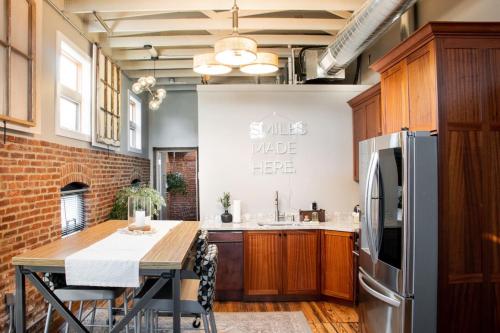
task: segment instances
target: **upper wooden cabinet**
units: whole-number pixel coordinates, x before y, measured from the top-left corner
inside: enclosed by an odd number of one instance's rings
[[[321,286],[322,294],[348,300],[353,300],[354,283],[353,268],[353,246],[354,242],[352,233],[347,232],[329,231],[321,231],[321,255],[322,269]]]
[[[384,134],[393,133],[406,128],[412,131],[437,131],[437,91],[436,50],[434,41],[429,41],[417,48],[408,48],[397,57],[393,57],[388,55],[372,65],[371,68],[381,73],[381,95],[382,129]]]
[[[320,267],[319,250],[319,241],[318,230],[298,230],[296,231],[248,231],[244,233],[244,294],[246,298],[265,297],[272,300],[274,296],[282,296],[305,295],[312,296],[319,293],[319,271]]]
[[[358,172],[359,166],[359,142],[382,134],[381,127],[380,102],[380,84],[377,84],[362,93],[349,101],[348,102],[353,111],[353,177],[355,181],[359,181],[359,176]]]

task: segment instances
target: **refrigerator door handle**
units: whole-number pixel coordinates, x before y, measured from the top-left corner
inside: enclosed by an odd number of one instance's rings
[[[376,298],[394,307],[399,307],[401,304],[401,302],[388,296],[384,295],[377,291],[373,289],[364,281],[364,277],[362,273],[360,272],[358,276],[359,278],[360,285],[371,295]]]
[[[372,226],[372,213],[371,215],[372,207],[372,195],[373,183],[377,168],[379,159],[378,152],[373,152],[370,161],[368,171],[368,175],[365,192],[365,202],[366,210],[365,214],[366,218],[366,223],[368,238],[368,242],[370,253],[371,258],[373,263],[376,263],[378,259],[378,251],[375,246],[375,237],[373,234],[374,232]]]

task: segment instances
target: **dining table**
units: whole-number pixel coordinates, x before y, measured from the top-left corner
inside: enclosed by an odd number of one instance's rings
[[[80,333],[85,333],[89,331],[43,281],[38,273],[65,273],[65,259],[70,256],[100,241],[118,231],[128,226],[128,222],[121,220],[110,220],[88,228],[72,235],[22,253],[14,257],[12,261],[15,268],[16,297],[15,314],[15,327],[17,333],[26,332],[26,280],[28,280],[59,313],[74,331]],[[170,280],[172,281],[173,313],[173,331],[177,333],[181,330],[180,294],[181,282],[181,271],[187,264],[200,228],[198,221],[182,221],[171,229],[139,260],[139,276],[144,277],[156,277],[157,281],[153,285],[138,302],[134,303],[132,307],[112,329],[112,333],[120,332],[148,303],[161,288]],[[106,257],[106,252],[101,254]]]

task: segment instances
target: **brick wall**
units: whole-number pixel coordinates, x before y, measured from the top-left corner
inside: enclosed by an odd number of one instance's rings
[[[197,151],[192,151],[190,152],[168,152],[168,161],[166,164],[166,173],[173,172],[180,172],[184,177],[187,187],[187,192],[185,195],[168,193],[166,198],[167,204],[167,219],[178,220],[197,220],[197,155]]]
[[[60,238],[61,231],[60,214],[60,188],[72,182],[83,182],[90,187],[84,196],[87,225],[92,225],[106,220],[113,204],[116,191],[121,188],[130,184],[133,179],[139,179],[145,183],[149,183],[150,161],[146,159],[88,149],[69,147],[43,141],[8,135],[6,144],[0,143],[0,316],[0,333],[6,329],[7,315],[3,294],[14,291],[14,276],[11,261],[12,257],[27,250],[50,242]],[[28,318],[28,325],[44,315],[45,308],[41,296],[28,284],[27,304]]]

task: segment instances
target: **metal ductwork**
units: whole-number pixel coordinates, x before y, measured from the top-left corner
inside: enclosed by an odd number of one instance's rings
[[[319,66],[318,71],[323,72],[323,75],[332,75],[345,68],[359,55],[389,28],[391,24],[401,17],[401,15],[413,5],[418,0],[367,0],[360,9],[355,12],[348,21],[345,27],[339,31],[334,42],[326,48],[320,56],[318,63]]]

